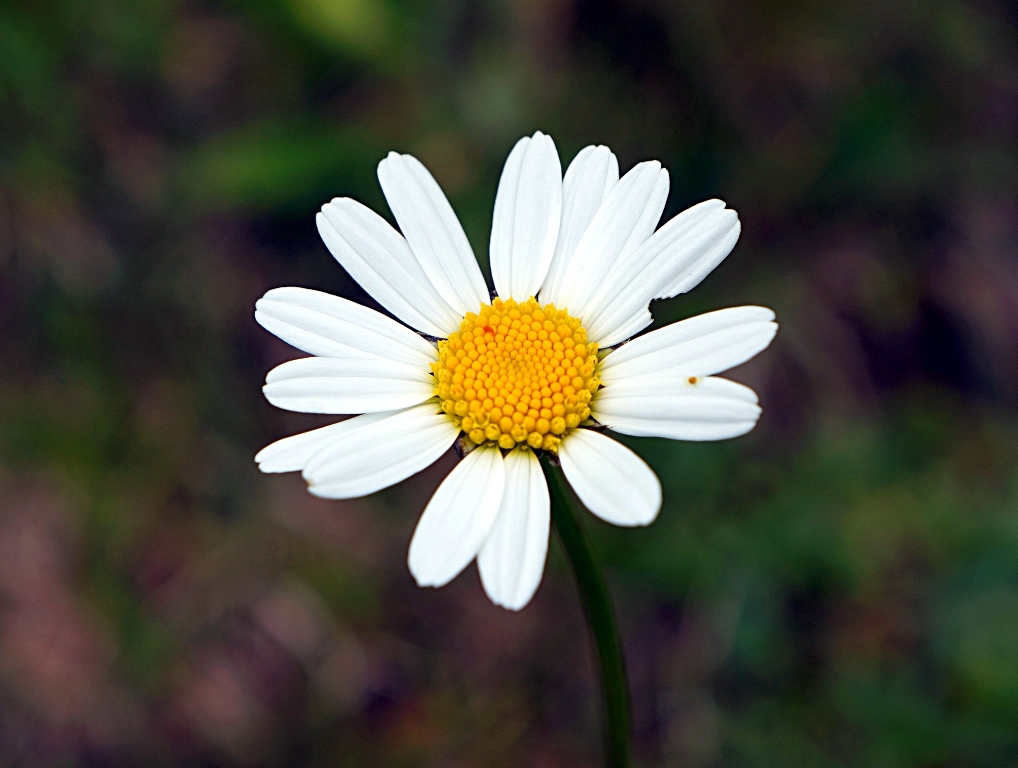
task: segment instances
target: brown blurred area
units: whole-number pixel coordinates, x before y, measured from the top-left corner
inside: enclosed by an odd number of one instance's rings
[[[1018,12],[1012,2],[948,0],[571,0],[484,2],[397,0],[10,0],[0,5],[0,766],[585,766],[599,764],[598,700],[588,638],[568,570],[554,541],[545,578],[532,604],[517,615],[490,605],[472,567],[443,590],[418,590],[405,567],[414,521],[455,457],[373,498],[342,502],[313,499],[298,476],[259,476],[252,455],[269,441],[325,422],[272,409],[259,393],[266,370],[298,354],[253,323],[253,302],[270,287],[300,284],[374,305],[319,243],[313,215],[331,196],[353,196],[391,219],[373,172],[389,149],[417,154],[445,188],[485,269],[491,210],[501,165],[515,140],[540,128],[554,136],[565,164],[585,144],[607,143],[625,168],[659,158],[672,175],[666,218],[700,200],[719,196],[740,213],[744,235],[732,255],[695,292],[651,307],[659,323],[745,302],[774,307],[782,328],[772,348],[731,375],[758,389],[765,415],[751,436],[715,445],[628,440],[662,476],[666,507],[648,530],[616,530],[587,517],[618,604],[632,680],[638,766],[1009,766],[1018,757],[1018,197]]]

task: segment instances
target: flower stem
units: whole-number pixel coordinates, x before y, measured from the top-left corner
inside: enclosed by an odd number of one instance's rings
[[[546,454],[542,460],[550,491],[552,522],[572,567],[586,618],[597,649],[604,704],[604,747],[606,768],[629,768],[629,738],[630,724],[628,683],[621,642],[608,589],[601,570],[595,558],[590,541],[574,511],[572,502],[561,468],[552,464]]]

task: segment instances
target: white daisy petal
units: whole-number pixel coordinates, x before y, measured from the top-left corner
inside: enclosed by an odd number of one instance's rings
[[[653,470],[638,456],[626,446],[602,434],[586,429],[577,429],[567,435],[559,447],[559,456],[564,474],[583,504],[594,514],[607,522],[621,526],[644,526],[654,521],[660,509],[662,498],[661,485]]]
[[[420,161],[411,156],[391,152],[378,166],[378,177],[389,205],[418,262],[440,295],[461,317],[489,301],[489,292],[462,227],[451,206],[435,179]]]
[[[646,309],[652,299],[664,296],[677,281],[687,281],[694,272],[699,281],[731,251],[739,237],[740,227],[737,215],[733,210],[725,209],[722,201],[710,200],[688,209],[669,221],[628,258],[619,260],[588,307],[587,328],[590,338],[607,347],[625,340],[620,332]]]
[[[689,291],[697,285],[724,260],[734,247],[741,233],[741,224],[736,215],[733,220],[731,216],[725,221],[729,227],[717,236],[717,240],[712,244],[703,242],[700,248],[686,247],[682,258],[675,261],[677,268],[672,278],[654,298],[670,298]],[[723,215],[728,215],[728,210],[719,212]]]
[[[297,287],[286,287],[269,290],[256,304],[255,319],[265,328],[294,347],[317,356],[340,358],[383,358],[407,364],[426,367],[438,357],[434,346],[404,326],[378,312],[345,299],[321,292]]]
[[[563,275],[557,305],[568,309],[570,313],[586,323],[588,304],[597,292],[615,262],[626,257],[642,245],[653,232],[659,220],[667,198],[669,186],[668,174],[657,161],[649,161],[636,165],[611,189],[583,234]]]
[[[635,377],[666,372],[678,378],[692,376],[710,376],[745,362],[767,347],[777,332],[773,311],[764,307],[744,306],[714,311],[660,328],[630,342],[609,353],[600,364],[602,383],[607,386]]]
[[[603,349],[609,348],[626,340],[631,338],[648,326],[652,324],[653,317],[649,310],[649,307],[645,307],[628,320],[615,331],[603,339],[599,343]]]
[[[541,289],[541,302],[561,305],[559,294],[563,278],[572,259],[578,243],[604,199],[619,180],[618,162],[614,154],[605,146],[588,146],[581,150],[567,168],[562,187],[562,208],[561,223],[552,261]]]
[[[425,368],[378,358],[341,359],[320,357],[312,357],[294,360],[281,364],[268,373],[263,391],[267,400],[276,407],[304,413],[339,414],[356,414],[400,409],[421,403],[434,396],[435,379]]]
[[[531,450],[515,449],[505,457],[505,489],[498,515],[477,557],[479,573],[485,591],[494,603],[510,610],[519,610],[529,603],[541,581],[548,549],[550,525],[550,500],[546,481],[539,460]]]
[[[695,385],[671,375],[658,374],[635,378],[599,391],[591,407],[595,419],[617,432],[637,436],[652,436],[691,441],[722,440],[746,434],[755,426],[761,412],[756,395],[750,388],[723,378],[709,377],[697,380]]]
[[[332,254],[356,282],[383,307],[408,325],[431,336],[444,337],[456,330],[460,316],[442,297],[429,279],[404,238],[383,218],[362,204],[347,198],[336,198],[323,207],[316,220],[321,237]]]
[[[393,415],[396,411],[389,411],[362,415],[320,428],[281,439],[263,448],[254,458],[263,473],[283,473],[303,470],[314,454],[335,440],[340,440],[345,433],[356,430]]]
[[[721,200],[709,200],[692,207],[676,215],[648,238],[640,247],[614,262],[607,276],[588,306],[588,316],[592,322],[609,302],[618,295],[619,289],[633,282],[648,264],[656,262],[667,265],[681,261],[683,253],[689,250],[690,238],[702,239],[702,233],[725,206]],[[662,272],[667,276],[662,279],[669,281],[675,276],[669,272]],[[676,269],[680,268],[682,264],[677,264]]]
[[[758,398],[754,390],[743,384],[720,377],[677,377],[667,370],[653,374],[630,378],[599,390],[591,407],[595,410],[603,401],[612,400],[631,399],[635,397],[686,397],[691,398],[714,397],[735,400],[754,405],[758,403]]]
[[[426,403],[373,420],[364,415],[341,423],[353,425],[348,429],[334,436],[306,462],[303,472],[311,493],[324,498],[352,498],[364,496],[395,484],[424,469],[434,462],[451,447],[459,433],[452,420],[438,410],[434,403]]]
[[[499,185],[495,203],[490,240],[491,269],[496,291],[502,299],[514,298],[520,302],[537,294],[546,275],[555,249],[560,224],[562,201],[562,171],[557,151],[552,138],[538,131],[534,136],[520,139],[507,159]]]
[[[497,447],[487,445],[475,449],[460,462],[438,488],[422,514],[411,540],[408,556],[409,568],[419,586],[443,586],[454,578],[474,559],[491,530],[502,500],[505,482],[504,462]]]

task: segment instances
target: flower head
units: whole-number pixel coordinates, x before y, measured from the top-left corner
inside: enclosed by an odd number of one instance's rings
[[[597,344],[589,341],[579,321],[550,304],[542,306],[533,298],[523,302],[496,298],[491,305],[483,305],[477,314],[469,312],[457,332],[438,344],[440,361],[431,365],[437,380],[436,392],[443,411],[451,417],[473,446],[492,442],[507,451],[519,445],[556,452],[567,431],[574,429],[591,416],[590,403],[599,386]]]
[[[661,506],[661,484],[645,461],[597,427],[625,434],[688,440],[715,440],[739,436],[753,428],[761,412],[752,389],[714,375],[747,360],[766,347],[776,332],[773,311],[751,306],[719,310],[658,329],[619,346],[651,324],[650,301],[682,294],[698,284],[732,250],[741,230],[736,214],[717,199],[698,204],[656,229],[668,194],[668,173],[655,161],[640,163],[620,179],[616,157],[605,147],[585,147],[563,174],[552,138],[539,132],[520,140],[508,157],[497,191],[489,252],[495,291],[492,299],[459,221],[434,178],[415,157],[392,153],[379,164],[378,177],[402,235],[371,209],[344,197],[326,204],[316,219],[323,240],[342,266],[397,320],[342,298],[302,288],[271,289],[256,305],[256,318],[266,329],[313,356],[284,363],[268,373],[264,392],[270,403],[293,411],[360,416],[272,443],[255,457],[264,472],[302,471],[312,493],[327,498],[361,497],[401,481],[431,464],[458,441],[465,455],[428,502],[409,545],[409,568],[420,586],[444,586],[476,558],[484,589],[495,603],[517,611],[529,602],[542,577],[549,536],[549,495],[537,452],[555,453],[569,482],[589,511],[615,525],[638,526],[653,522]]]

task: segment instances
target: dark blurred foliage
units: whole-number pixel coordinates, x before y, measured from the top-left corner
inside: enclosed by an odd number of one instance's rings
[[[318,242],[313,213],[333,195],[354,196],[388,215],[373,169],[389,148],[418,154],[444,185],[483,262],[498,172],[514,140],[539,128],[554,135],[565,161],[588,142],[612,146],[624,167],[658,157],[672,173],[668,215],[707,197],[722,197],[742,215],[743,238],[730,258],[692,294],[654,306],[659,323],[739,302],[774,306],[783,327],[773,347],[733,375],[759,389],[765,416],[751,436],[717,445],[630,440],[662,475],[667,500],[659,520],[647,530],[616,530],[587,517],[617,597],[633,682],[637,756],[644,766],[1007,766],[1018,762],[1018,155],[1018,13],[1010,2],[945,0],[503,0],[231,0],[2,0],[0,17],[0,766],[582,766],[598,764],[597,691],[573,584],[556,546],[535,602],[517,616],[488,604],[473,567],[442,591],[415,588],[404,560],[415,519],[454,458],[372,499],[326,503],[309,496],[299,476],[260,477],[251,458],[264,443],[323,422],[274,410],[260,396],[262,376],[295,353],[253,323],[253,301],[270,286],[301,284],[371,303]]]

